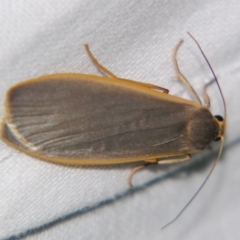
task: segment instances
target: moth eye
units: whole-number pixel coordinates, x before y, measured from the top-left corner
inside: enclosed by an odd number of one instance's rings
[[[222,122],[224,120],[222,116],[218,115],[213,116],[219,121]]]

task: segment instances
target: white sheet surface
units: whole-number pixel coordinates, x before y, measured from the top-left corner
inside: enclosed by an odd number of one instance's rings
[[[184,73],[201,95],[202,86],[213,78],[207,66],[196,46],[185,32],[190,31],[202,46],[217,75],[228,106],[228,124],[225,150],[221,160],[208,182],[197,198],[176,222],[164,230],[160,230],[162,226],[173,219],[199,187],[212,165],[190,167],[168,178],[169,169],[154,166],[136,174],[132,180],[137,189],[130,194],[126,179],[133,166],[107,167],[70,167],[52,164],[31,158],[11,148],[4,143],[0,142],[0,239],[22,238],[27,239],[136,239],[140,240],[153,239],[240,239],[239,227],[240,215],[239,201],[240,195],[239,185],[240,153],[239,95],[240,83],[240,19],[239,15],[240,1],[235,0],[171,1],[144,1],[134,0],[130,1],[90,0],[75,1],[55,0],[1,0],[0,5],[0,82],[1,116],[5,115],[3,106],[5,94],[9,87],[21,81],[49,73],[72,72],[99,74],[89,59],[82,44],[88,43],[98,60],[117,75],[121,77],[152,83],[170,89],[170,93],[189,98],[186,89],[173,78],[175,74],[171,58],[173,48],[180,38],[184,38],[184,43],[179,53],[179,63]],[[217,90],[213,87],[210,91],[214,114],[218,113],[222,114],[222,104]],[[215,160],[216,152],[207,150],[203,155],[196,156],[195,160]]]

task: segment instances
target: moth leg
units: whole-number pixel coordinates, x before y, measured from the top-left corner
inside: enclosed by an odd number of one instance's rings
[[[170,164],[183,162],[188,160],[192,157],[191,156],[190,154],[186,154],[188,155],[180,156],[179,158],[162,160],[160,158],[160,161],[159,159],[157,163],[160,164]]]
[[[106,68],[101,64],[98,61],[94,56],[90,50],[89,45],[87,44],[83,45],[85,46],[86,51],[89,56],[91,60],[99,70],[111,77],[114,78],[118,79],[118,77]]]
[[[162,160],[154,159],[149,159],[147,163],[136,167],[132,169],[132,170],[129,175],[128,180],[128,184],[131,189],[133,189],[132,180],[134,174],[140,170],[141,170],[148,166],[152,164],[170,164],[183,162],[188,160],[192,157],[191,156],[190,154],[186,154],[188,155],[179,156],[179,158],[171,159]]]
[[[204,86],[203,94],[205,102],[206,102],[206,107],[209,108],[210,108],[210,98],[208,94],[207,93],[207,89],[211,84],[215,82],[215,80],[213,80],[211,81]]]
[[[183,42],[183,40],[180,40],[178,44],[176,45],[174,50],[173,53],[173,58],[172,56],[173,60],[174,66],[177,73],[177,77],[184,85],[185,83],[185,85],[192,94],[195,100],[196,101],[200,103],[202,106],[202,103],[197,93],[189,82],[182,73],[179,67],[177,59],[177,53],[179,49],[179,48]]]
[[[89,47],[88,44],[85,44],[85,48],[91,60],[100,71],[106,74],[112,78],[127,82],[138,85],[152,89],[159,90],[165,93],[168,93],[169,91],[170,90],[151,84],[139,82],[132,80],[127,79],[119,78],[109,70],[101,64],[98,61],[94,56]]]
[[[131,189],[133,189],[132,180],[134,174],[140,170],[141,170],[151,164],[153,163],[147,163],[142,165],[141,165],[133,168],[128,177],[128,184]]]

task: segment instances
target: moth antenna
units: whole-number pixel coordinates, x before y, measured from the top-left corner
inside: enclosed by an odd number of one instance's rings
[[[194,41],[197,45],[202,54],[210,69],[212,73],[216,83],[218,87],[219,91],[221,95],[222,100],[224,107],[224,115],[225,123],[227,118],[226,104],[225,99],[222,92],[219,82],[215,73],[213,70],[213,69],[210,63],[202,49],[196,39],[188,32],[187,32],[189,35]]]

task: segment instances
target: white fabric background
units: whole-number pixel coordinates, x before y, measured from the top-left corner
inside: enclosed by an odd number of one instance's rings
[[[150,168],[136,174],[133,181],[138,190],[129,195],[126,179],[133,166],[107,167],[71,167],[52,164],[34,159],[19,152],[0,142],[0,239],[8,239],[12,237],[30,239],[153,239],[239,239],[240,235],[239,229],[240,213],[239,202],[240,192],[239,188],[240,176],[239,145],[240,135],[239,118],[240,60],[240,19],[239,15],[240,1],[235,0],[175,1],[171,0],[155,1],[84,0],[80,1],[50,0],[1,0],[0,5],[0,88],[1,116],[5,115],[3,107],[5,94],[9,87],[23,80],[46,74],[60,72],[75,72],[99,74],[89,59],[82,45],[87,42],[100,62],[120,77],[144,81],[170,89],[170,93],[183,97],[189,97],[186,89],[173,78],[175,74],[171,58],[173,47],[183,37],[185,41],[179,53],[179,61],[183,71],[200,94],[204,83],[212,78],[208,68],[196,46],[185,32],[190,31],[198,40],[210,61],[218,77],[228,105],[228,125],[225,151],[220,162],[206,185],[197,198],[176,222],[164,230],[160,228],[173,218],[187,202],[202,182],[211,165],[190,167],[173,177],[167,178],[168,169],[161,167]],[[217,90],[213,87],[210,92],[213,105],[213,113],[222,113],[222,104]],[[198,155],[195,159],[213,161],[217,152],[206,151],[203,155]]]

